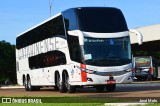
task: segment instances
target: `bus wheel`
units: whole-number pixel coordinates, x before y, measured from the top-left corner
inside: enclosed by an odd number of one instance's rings
[[[54,89],[55,91],[59,91],[59,85],[60,87],[59,83],[60,85],[59,80],[60,80],[59,77],[59,73],[57,71],[55,74],[55,84]]]
[[[40,87],[39,86],[35,86],[33,90],[36,91],[40,91]]]
[[[57,71],[56,76],[56,87],[59,89],[60,93],[64,93],[66,91],[63,79],[62,82],[61,82],[59,73]]]
[[[75,86],[71,86],[69,83],[69,77],[67,73],[65,71],[64,75],[65,73],[64,77],[65,75],[65,85],[68,93],[75,93],[76,89],[76,87]]]
[[[25,78],[24,81],[24,86],[26,91],[29,91],[27,78]]]
[[[150,73],[147,75],[146,81],[152,81],[153,77]]]
[[[114,92],[116,87],[116,84],[109,84],[111,85],[106,85],[106,90],[109,92]]]
[[[31,79],[29,78],[28,77],[27,84],[29,91],[33,91],[34,89],[34,88],[31,84]]]
[[[97,92],[103,92],[105,87],[104,85],[100,85],[95,87]]]

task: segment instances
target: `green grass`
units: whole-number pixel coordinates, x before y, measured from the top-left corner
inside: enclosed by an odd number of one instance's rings
[[[20,106],[18,105],[23,106],[104,106],[104,104],[98,103],[45,103],[43,104],[0,104],[0,106]]]
[[[0,97],[0,106],[20,106],[18,105],[23,106],[104,106],[105,103],[117,103],[134,102],[138,102],[139,98],[138,100],[133,98],[108,98],[92,97],[31,97],[25,96],[23,97],[11,97],[12,104],[2,104],[2,98],[11,98],[9,97]],[[32,104],[28,102],[31,99],[32,100],[36,99],[41,100],[42,103],[38,103],[40,102],[33,104],[32,102]],[[148,104],[144,106],[160,106],[160,103],[156,103],[152,104]],[[21,100],[20,102],[15,102],[19,100],[20,100]],[[26,102],[23,101],[22,103],[22,100],[27,100],[26,101]],[[140,106],[142,105],[138,105],[136,106]],[[159,99],[158,100],[159,102]]]
[[[23,99],[23,100],[27,99],[28,102],[28,99],[40,99],[42,100],[42,104],[38,103],[39,104],[26,104],[28,103],[24,104],[18,103],[15,102],[11,104],[0,104],[0,106],[20,106],[18,105],[23,106],[104,106],[104,103],[119,102],[125,102],[122,100],[110,98],[101,98],[85,97],[11,97],[12,99],[12,103],[13,101],[13,99]],[[2,98],[11,98],[9,97],[0,97],[0,103],[2,103]]]
[[[106,106],[104,104],[100,103],[45,103],[41,104],[0,104],[0,106]],[[148,104],[144,106],[160,106],[160,104],[159,103],[155,103],[153,104]],[[143,106],[141,105],[136,105],[139,106]]]
[[[144,106],[160,106],[160,103],[154,103],[152,104],[148,104]]]
[[[39,102],[46,103],[113,103],[117,102],[118,103],[122,102],[126,102],[129,100],[117,98],[112,99],[114,98],[106,98],[90,97],[10,97],[12,98],[11,99],[12,103],[32,103],[27,101],[31,100],[30,99],[34,100],[38,99],[38,102],[35,103],[41,103]],[[2,98],[6,98],[6,97],[1,97],[0,98],[0,103],[2,103]],[[9,97],[7,97],[7,98],[11,98]],[[20,102],[19,101],[20,99]]]

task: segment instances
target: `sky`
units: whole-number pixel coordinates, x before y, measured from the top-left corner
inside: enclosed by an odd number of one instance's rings
[[[0,0],[0,41],[4,40],[11,43],[12,44],[16,44],[16,36],[21,33],[34,26],[49,18],[50,16],[49,1],[49,0]],[[86,6],[95,7],[115,7],[121,9],[124,15],[127,22],[128,28],[131,29],[135,28],[140,27],[148,26],[156,24],[160,24],[160,0],[50,0],[51,1],[53,1],[52,10],[52,16],[53,16],[62,11],[69,8],[76,7],[88,7]]]

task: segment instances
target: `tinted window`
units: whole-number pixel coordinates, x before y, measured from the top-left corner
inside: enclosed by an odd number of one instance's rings
[[[59,51],[52,51],[45,53],[30,57],[29,58],[29,65],[30,69],[35,69],[49,67],[53,66],[62,65],[66,64],[66,58],[65,54]]]
[[[100,66],[118,66],[126,64],[130,64],[131,62],[131,55],[130,41],[129,37],[113,38],[95,38],[85,37],[84,40],[84,63],[89,65]]]
[[[69,35],[68,34],[67,39],[69,47],[70,56],[71,60],[75,61],[80,63],[81,61],[81,49],[79,44],[79,40],[77,36],[73,36]]]
[[[40,41],[48,38],[51,37],[58,35],[63,35],[63,36],[65,35],[64,28],[63,20],[62,15],[59,16],[41,25],[36,28],[35,28],[28,32],[18,37],[17,36],[16,43],[16,47],[17,49],[21,49],[22,48],[38,42]]]
[[[136,67],[149,67],[151,64],[151,58],[149,57],[136,57],[135,59],[135,63]]]
[[[77,23],[74,10],[68,10],[68,11],[63,13],[63,15],[65,23],[66,28],[67,32],[69,30],[76,30],[77,28]]]
[[[119,9],[111,8],[80,8],[82,9],[77,9],[77,16],[79,25],[79,29],[83,31],[90,32],[109,33],[110,33],[126,31],[128,30],[126,23],[126,22],[122,13]]]

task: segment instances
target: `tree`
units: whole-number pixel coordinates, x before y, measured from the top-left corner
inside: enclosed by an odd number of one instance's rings
[[[16,82],[16,66],[15,51],[15,45],[11,45],[10,43],[3,40],[4,41],[0,41],[0,81],[4,80],[3,81],[8,79],[14,83]]]

